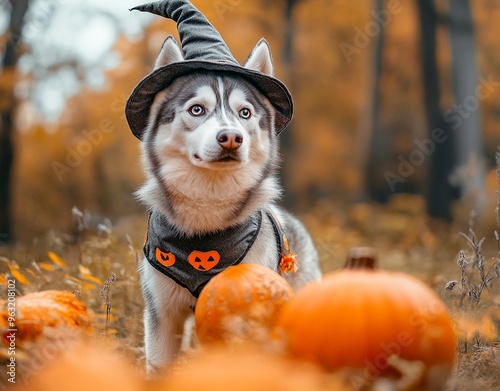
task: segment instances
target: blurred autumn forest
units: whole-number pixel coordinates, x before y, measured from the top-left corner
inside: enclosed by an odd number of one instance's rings
[[[322,203],[387,202],[397,192],[421,193],[430,215],[450,220],[456,216],[457,205],[467,212],[474,207],[480,216],[493,216],[496,203],[495,155],[500,144],[500,0],[362,0],[358,1],[338,0],[231,0],[209,1],[193,0],[222,34],[237,59],[242,63],[255,43],[263,36],[269,41],[274,55],[277,76],[287,83],[295,99],[295,116],[290,127],[281,135],[283,156],[282,179],[286,189],[285,204],[295,211],[305,211]],[[129,131],[123,112],[124,104],[132,89],[150,70],[165,35],[177,33],[173,22],[151,16],[138,32],[125,34],[122,19],[111,11],[96,10],[75,0],[4,0],[0,2],[0,13],[4,28],[1,39],[0,110],[0,240],[27,240],[50,229],[71,230],[73,206],[115,221],[145,212],[132,195],[142,180],[138,142]],[[89,64],[77,51],[59,48],[57,39],[44,38],[59,19],[55,15],[69,5],[80,16],[70,29],[61,28],[56,35],[70,35],[97,17],[114,26],[115,36],[111,52]],[[72,92],[66,95],[60,112],[48,116],[39,108],[55,100],[49,89],[69,84]],[[135,2],[117,2],[121,16]],[[105,28],[97,40],[105,39]],[[40,85],[50,86],[40,92]]]

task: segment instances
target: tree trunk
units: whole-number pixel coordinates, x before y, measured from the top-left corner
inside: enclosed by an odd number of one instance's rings
[[[433,137],[440,142],[433,141],[431,151],[428,182],[429,186],[426,192],[427,208],[431,216],[451,219],[451,203],[456,197],[456,189],[451,186],[449,178],[454,166],[455,157],[454,153],[455,137],[449,122],[445,120],[440,105],[441,92],[439,86],[439,78],[436,55],[437,42],[436,38],[437,26],[437,13],[433,0],[418,0],[418,5],[420,16],[422,73],[424,88],[424,103],[429,139],[432,140],[433,132],[441,137]]]
[[[9,28],[7,32],[9,38],[7,42],[5,52],[1,63],[2,67],[0,75],[1,82],[0,87],[3,98],[0,107],[0,242],[7,242],[12,241],[11,202],[10,192],[11,190],[11,176],[14,157],[14,151],[12,137],[14,125],[13,120],[13,115],[15,110],[16,104],[14,93],[14,84],[15,72],[18,56],[17,50],[18,50],[24,20],[29,4],[29,0],[11,0],[12,11],[11,11]]]
[[[297,197],[295,193],[291,188],[289,182],[290,169],[286,164],[286,157],[291,158],[293,151],[293,144],[292,140],[293,130],[293,121],[288,125],[287,129],[280,134],[281,149],[281,153],[284,157],[285,164],[282,165],[280,172],[280,180],[285,190],[284,192],[283,203],[287,208],[294,209],[297,204]],[[289,88],[293,91],[293,37],[294,29],[292,16],[294,7],[297,1],[298,0],[287,0],[286,2],[285,15],[286,25],[283,58],[287,75]]]
[[[379,113],[380,107],[380,80],[382,72],[382,65],[384,42],[384,26],[379,20],[374,21],[379,24],[380,32],[374,37],[375,45],[373,64],[370,68],[370,76],[371,88],[369,107],[366,117],[370,122],[363,124],[366,128],[367,136],[367,146],[365,168],[365,191],[369,198],[379,202],[386,202],[390,194],[387,184],[381,180],[382,176],[380,168],[387,159],[387,152],[390,148],[388,144],[389,140],[380,131]],[[380,15],[384,7],[384,0],[375,0],[375,11],[377,15]]]
[[[476,91],[478,84],[478,75],[476,63],[476,57],[473,22],[469,0],[454,0],[450,2],[449,19],[449,29],[452,57],[453,91],[455,104],[451,110],[447,111],[445,116],[450,122],[457,141],[455,146],[456,164],[452,178],[460,190],[460,195],[480,214],[484,207],[485,170],[482,159],[483,153],[480,118],[480,101],[483,95],[489,93],[486,87]]]

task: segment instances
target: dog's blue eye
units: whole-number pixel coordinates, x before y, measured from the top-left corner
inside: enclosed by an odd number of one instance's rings
[[[239,111],[240,118],[246,119],[250,118],[251,114],[250,110],[246,108],[244,108]]]
[[[194,105],[188,109],[189,113],[194,116],[200,116],[204,114],[205,112],[204,108],[200,105]]]

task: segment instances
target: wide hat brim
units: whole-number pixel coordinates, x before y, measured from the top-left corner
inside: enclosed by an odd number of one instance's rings
[[[228,73],[239,76],[248,81],[263,94],[267,97],[276,110],[275,121],[275,130],[277,134],[284,130],[291,120],[293,115],[293,102],[291,94],[285,85],[278,79],[250,69],[224,61],[222,62],[195,60],[186,60],[161,67],[155,70],[139,82],[132,92],[126,104],[125,110],[126,118],[132,132],[138,139],[142,140],[149,121],[151,107],[156,94],[166,88],[177,78],[198,71],[211,71]]]

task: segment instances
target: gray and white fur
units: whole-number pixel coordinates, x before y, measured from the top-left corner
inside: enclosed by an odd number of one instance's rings
[[[282,225],[292,249],[299,257],[298,271],[284,276],[295,290],[309,281],[321,278],[316,251],[311,238],[298,220],[274,204],[282,193],[275,174],[279,163],[278,140],[274,127],[275,110],[267,98],[243,78],[226,73],[207,72],[195,72],[178,78],[164,90],[158,93],[151,108],[149,124],[143,138],[142,148],[143,162],[147,178],[145,183],[137,192],[137,196],[148,208],[160,211],[180,231],[188,235],[218,231],[242,222],[258,210],[272,210]],[[146,260],[140,266],[141,283],[145,302],[145,346],[148,371],[168,367],[179,353],[184,326],[196,303],[196,298],[186,289],[152,267]],[[277,270],[277,242],[269,217],[263,213],[262,225],[256,240],[242,262],[261,264]],[[267,41],[260,40],[243,66],[272,76],[273,66]],[[182,53],[174,39],[168,36],[155,63],[156,68],[175,62],[184,61]]]

